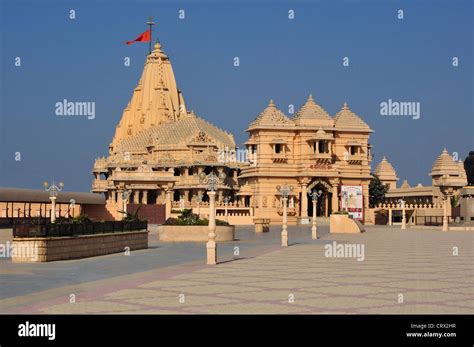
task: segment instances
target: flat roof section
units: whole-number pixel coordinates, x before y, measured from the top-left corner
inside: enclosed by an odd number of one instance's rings
[[[0,188],[0,202],[27,202],[50,203],[50,195],[48,191],[41,190],[18,188]],[[76,204],[105,204],[105,197],[100,194],[80,192],[69,192],[63,191],[58,193],[57,199],[57,203],[69,203],[72,198]]]

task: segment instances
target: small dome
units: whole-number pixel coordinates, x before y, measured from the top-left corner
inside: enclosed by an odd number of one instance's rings
[[[453,160],[452,156],[448,152],[446,147],[438,157],[434,163],[430,175],[432,176],[457,175],[461,175],[464,170],[460,170],[460,165]]]
[[[268,105],[263,112],[259,114],[255,120],[249,125],[249,129],[261,126],[266,126],[264,127],[273,126],[293,126],[294,124],[282,111],[277,108],[271,99]]]
[[[344,103],[342,108],[336,115],[334,119],[335,123],[334,122],[335,127],[343,128],[356,129],[365,130],[369,132],[371,131],[370,127],[357,115],[349,109],[347,103]]]
[[[382,181],[394,181],[398,180],[397,174],[393,167],[390,163],[385,156],[384,156],[382,160],[377,166],[374,172],[379,178]]]
[[[329,115],[324,108],[315,102],[311,94],[310,94],[306,102],[300,109],[293,118],[296,125],[313,125],[333,126],[333,119]]]
[[[410,188],[410,186],[407,180],[404,180],[401,186],[401,188]]]

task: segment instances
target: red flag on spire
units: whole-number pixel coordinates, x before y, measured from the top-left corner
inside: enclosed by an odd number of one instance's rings
[[[151,40],[151,32],[152,31],[148,30],[144,32],[134,40],[132,41],[127,41],[126,44],[129,45],[130,45],[136,42],[150,42]]]

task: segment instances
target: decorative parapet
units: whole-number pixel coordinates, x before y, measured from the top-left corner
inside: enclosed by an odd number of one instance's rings
[[[107,190],[109,187],[109,181],[105,180],[94,180],[92,184],[92,191],[107,191]],[[113,186],[112,186],[109,188],[113,188]]]
[[[443,207],[443,205],[441,204],[405,204],[405,209],[439,209]],[[389,203],[383,203],[385,204],[380,204],[375,207],[378,209],[403,209],[403,208],[402,204],[398,203],[399,204]]]
[[[150,181],[163,180],[170,181],[170,180],[174,181],[175,177],[169,172],[165,171],[152,171],[148,172],[140,171],[114,171],[111,178],[114,180],[123,181]]]
[[[283,163],[287,162],[288,159],[288,155],[285,153],[274,153],[272,156],[272,158],[273,162],[278,163]]]
[[[107,170],[107,158],[105,157],[98,157],[100,158],[96,158],[94,164],[94,171],[98,171]]]

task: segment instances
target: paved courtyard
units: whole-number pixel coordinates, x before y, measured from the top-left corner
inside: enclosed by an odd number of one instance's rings
[[[289,227],[290,248],[279,247],[279,226],[272,226],[270,233],[256,235],[250,227],[237,227],[237,242],[219,244],[219,265],[205,266],[205,244],[175,244],[158,242],[154,231],[150,233],[150,249],[132,252],[130,256],[118,254],[86,259],[37,264],[12,264],[9,258],[0,260],[0,313],[36,313],[59,314],[65,313],[120,314],[146,313],[151,314],[263,313],[268,314],[305,313],[310,314],[343,313],[353,314],[362,313],[474,313],[474,234],[470,232],[446,232],[424,229],[401,230],[397,227],[368,227],[365,233],[353,235],[345,234],[328,234],[328,225],[322,225],[320,240],[311,240],[309,227]],[[328,257],[327,247],[336,245],[344,249],[344,245],[358,246],[359,254],[336,253],[339,257]],[[1,231],[0,242],[4,243],[11,238],[9,231]],[[233,254],[238,246],[238,256]]]

